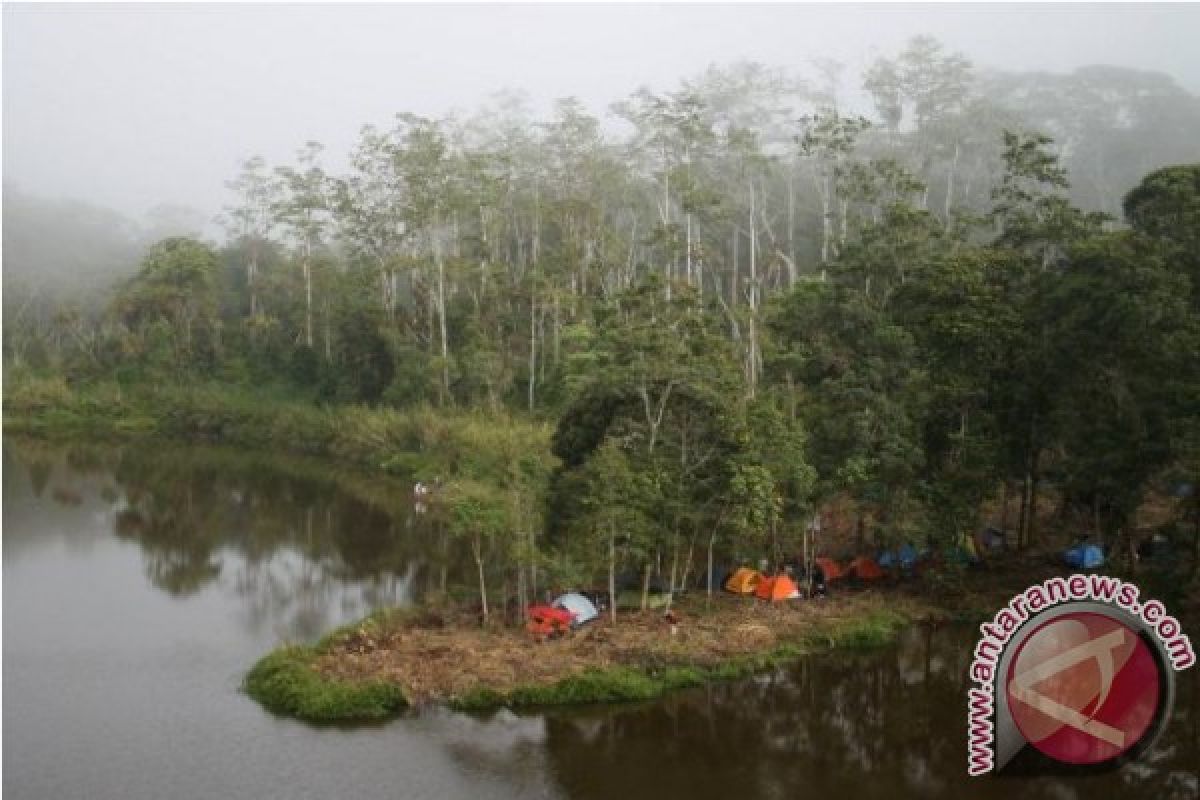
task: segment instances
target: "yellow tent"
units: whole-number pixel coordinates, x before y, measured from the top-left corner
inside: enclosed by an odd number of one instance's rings
[[[741,567],[732,574],[725,584],[725,589],[731,593],[747,595],[753,594],[756,588],[763,577],[758,571],[745,567]]]

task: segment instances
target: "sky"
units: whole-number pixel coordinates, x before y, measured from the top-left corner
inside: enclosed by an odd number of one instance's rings
[[[878,56],[895,54],[912,35],[931,34],[981,67],[1062,72],[1097,62],[1168,73],[1190,91],[1200,94],[1200,4],[1076,4],[464,5],[39,5],[3,4],[3,175],[24,191],[52,197],[69,196],[116,209],[136,219],[160,204],[192,206],[210,219],[229,199],[224,183],[235,175],[240,161],[258,153],[272,163],[287,163],[305,141],[318,140],[327,146],[327,166],[337,170],[365,122],[384,126],[401,110],[427,115],[473,110],[499,89],[521,89],[542,109],[557,97],[577,96],[598,113],[642,85],[663,90],[713,64],[748,59],[810,73],[812,58],[831,58],[846,64],[848,81]]]

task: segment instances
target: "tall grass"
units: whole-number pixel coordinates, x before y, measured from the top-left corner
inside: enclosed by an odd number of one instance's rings
[[[549,460],[550,426],[503,412],[488,413],[421,406],[403,409],[350,406],[325,408],[292,399],[281,391],[268,388],[255,391],[216,384],[121,386],[114,382],[71,387],[60,377],[43,378],[26,374],[9,374],[4,397],[5,430],[48,436],[82,436],[119,437],[149,435],[328,458],[371,470],[404,475],[420,473],[488,479],[504,474],[518,452]]]

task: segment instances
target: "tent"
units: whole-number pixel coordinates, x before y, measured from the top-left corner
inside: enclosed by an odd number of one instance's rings
[[[1104,565],[1104,554],[1100,547],[1086,543],[1081,543],[1065,551],[1064,557],[1068,566],[1077,569],[1093,569]]]
[[[572,624],[573,616],[569,611],[541,604],[529,606],[528,615],[527,631],[540,641],[549,638],[565,634]]]
[[[757,598],[774,602],[798,598],[801,594],[795,582],[785,574],[774,577],[764,577],[758,583],[754,593]]]
[[[885,573],[874,559],[867,556],[859,556],[853,560],[847,570],[848,573],[852,573],[862,580],[876,580],[884,577]]]
[[[882,552],[877,559],[878,565],[884,569],[893,569],[898,568],[908,572],[914,567],[918,559],[917,550],[910,544],[904,543],[899,548]]]
[[[1007,544],[1004,532],[994,527],[987,527],[980,531],[976,536],[976,546],[977,550],[987,553],[1001,551],[1005,549]]]
[[[826,582],[832,582],[845,577],[846,572],[837,562],[830,558],[826,557],[820,557],[815,559],[816,566],[821,570],[824,575]]]
[[[554,601],[553,607],[570,612],[573,616],[572,627],[578,626],[597,618],[599,614],[595,606],[588,598],[578,593],[568,593],[562,595]]]
[[[762,574],[755,570],[745,567],[741,567],[733,574],[725,584],[725,589],[733,593],[745,595],[754,593],[757,586],[763,579]]]
[[[978,564],[980,560],[977,544],[974,536],[964,532],[959,537],[957,542],[948,552],[948,558],[951,562],[966,565]]]

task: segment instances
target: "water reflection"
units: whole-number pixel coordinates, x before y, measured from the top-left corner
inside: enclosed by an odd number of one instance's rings
[[[697,798],[822,796],[865,798],[1029,797],[1034,798],[1196,798],[1200,745],[1196,716],[1197,670],[1182,674],[1175,714],[1165,736],[1143,760],[1110,774],[1082,777],[1021,776],[971,780],[965,775],[965,678],[972,634],[965,629],[909,630],[896,646],[868,653],[837,654],[809,659],[778,673],[735,684],[717,685],[670,696],[662,702],[618,710],[547,714],[545,753],[567,797],[592,798],[648,796],[647,787],[656,787],[659,795]]]
[[[251,633],[269,632],[286,639],[313,639],[335,625],[376,608],[413,602],[430,580],[440,584],[457,555],[430,544],[429,522],[414,517],[403,483],[320,475],[326,467],[254,457],[208,448],[52,447],[26,441],[4,443],[6,557],[19,558],[23,549],[49,546],[57,541],[103,540],[107,535],[138,548],[148,584],[180,600],[214,590],[240,598],[242,623]]]

